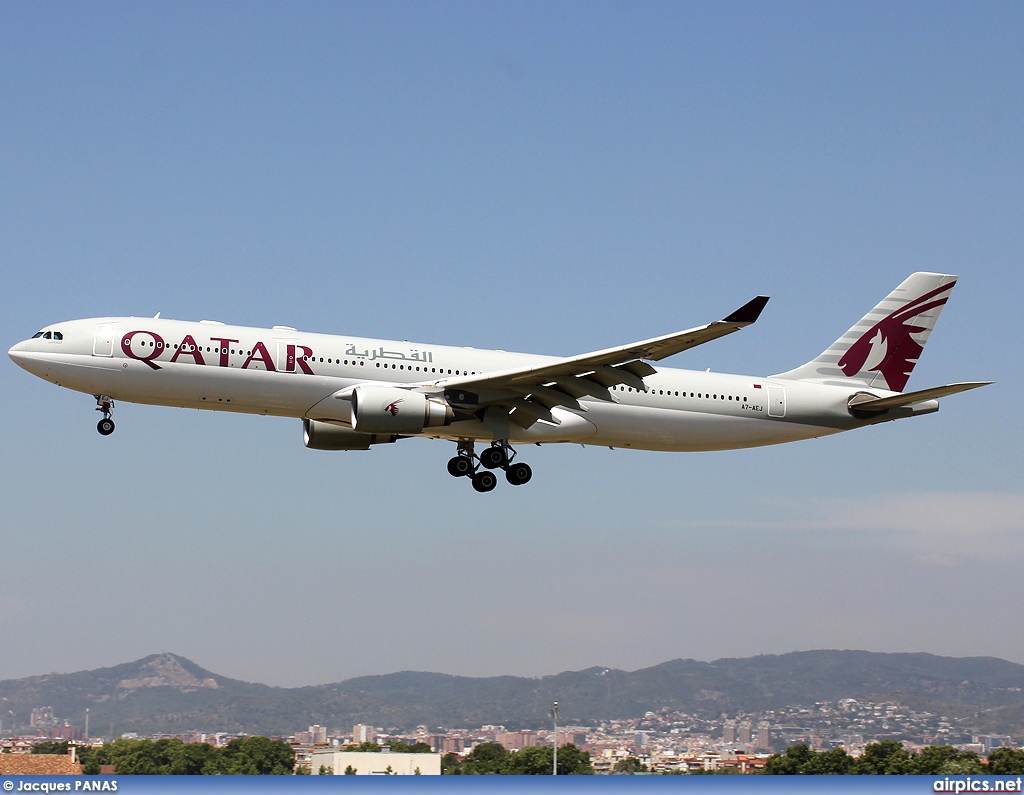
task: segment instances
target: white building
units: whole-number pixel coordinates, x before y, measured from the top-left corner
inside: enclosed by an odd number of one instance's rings
[[[310,770],[313,775],[319,775],[322,765],[332,771],[334,775],[344,775],[346,770],[350,768],[357,775],[441,775],[441,753],[354,752],[337,750],[329,748],[316,748],[310,755]]]

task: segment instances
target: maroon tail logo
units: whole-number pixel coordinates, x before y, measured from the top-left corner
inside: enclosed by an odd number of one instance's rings
[[[948,299],[948,293],[956,283],[952,282],[930,291],[893,312],[873,326],[850,347],[839,361],[839,366],[847,377],[852,377],[865,370],[881,373],[890,389],[897,392],[902,392],[924,347],[911,336],[926,330],[925,326],[916,325],[911,322],[921,314],[946,303]]]
[[[399,412],[398,404],[404,401],[404,399],[398,399],[389,404],[385,406],[384,411],[388,413],[392,416],[397,416]]]

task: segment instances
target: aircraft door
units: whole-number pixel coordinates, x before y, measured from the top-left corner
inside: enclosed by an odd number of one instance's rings
[[[279,372],[287,373],[296,371],[296,353],[297,339],[277,339],[277,368]]]
[[[112,357],[116,324],[105,324],[97,324],[95,330],[93,355],[97,356]]]
[[[769,406],[768,415],[772,417],[785,417],[786,413],[786,402],[785,389],[782,387],[768,386]]]

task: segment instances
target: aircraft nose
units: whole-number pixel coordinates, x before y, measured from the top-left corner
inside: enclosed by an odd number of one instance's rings
[[[28,346],[28,341],[22,341],[11,347],[8,352],[9,357],[18,365],[24,367],[30,357],[26,350]]]

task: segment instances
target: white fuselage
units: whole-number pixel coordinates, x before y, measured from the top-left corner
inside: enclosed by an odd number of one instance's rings
[[[467,374],[485,373],[553,361],[555,357],[300,332],[286,327],[263,329],[202,322],[117,317],[71,321],[47,326],[47,334],[16,344],[8,353],[22,368],[61,387],[129,402],[228,411],[349,423],[351,403],[331,398],[346,387],[372,382],[391,385],[432,384]],[[678,451],[722,450],[758,446],[823,436],[880,421],[854,419],[846,406],[857,388],[748,376],[660,368],[645,378],[646,392],[619,385],[611,389],[612,401],[582,398],[583,411],[556,407],[553,412],[561,424],[540,421],[525,429],[512,426],[508,442],[570,442],[636,449]],[[476,418],[425,429],[420,436],[458,440],[492,440],[492,431]],[[891,412],[885,420],[936,409],[936,403],[912,411]]]

